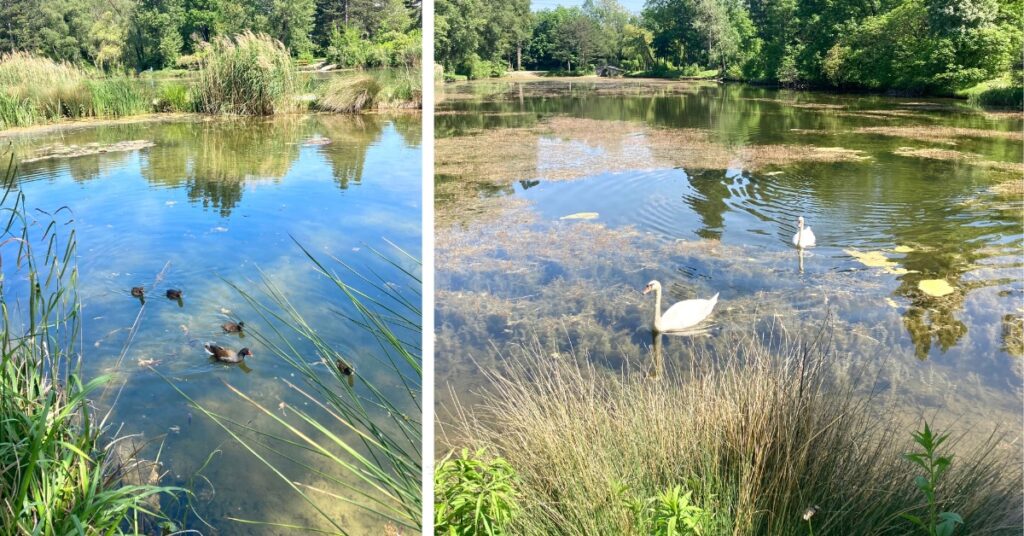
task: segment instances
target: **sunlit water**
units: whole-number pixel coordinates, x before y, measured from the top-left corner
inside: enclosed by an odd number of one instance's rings
[[[247,534],[280,532],[227,520],[231,517],[324,528],[324,521],[281,480],[177,394],[169,381],[211,410],[264,432],[281,433],[266,416],[228,390],[225,381],[285,418],[282,402],[309,410],[311,405],[282,383],[292,372],[251,337],[223,334],[219,326],[229,320],[244,320],[248,329],[271,332],[228,284],[233,283],[259,297],[264,276],[278,286],[300,313],[351,360],[359,373],[387,393],[403,391],[397,379],[375,370],[373,359],[379,349],[370,335],[336,313],[353,314],[342,293],[317,274],[296,243],[346,273],[327,256],[335,256],[359,270],[374,270],[386,281],[404,285],[409,279],[370,252],[371,247],[416,271],[391,244],[418,258],[421,244],[420,117],[413,115],[393,117],[296,116],[270,120],[193,119],[93,127],[12,138],[13,148],[23,157],[51,144],[78,145],[143,140],[154,142],[149,149],[22,163],[19,176],[29,207],[50,211],[67,206],[56,218],[77,231],[79,294],[82,305],[82,349],[85,375],[114,374],[110,387],[95,398],[101,411],[113,406],[112,424],[151,443],[141,455],[153,459],[162,442],[163,485],[190,486],[195,492],[192,507],[164,503],[164,509],[185,527],[211,534]],[[210,362],[200,343],[212,340],[233,348],[250,346],[256,355],[246,361],[249,370]],[[327,512],[355,533],[380,531],[384,523],[331,499]],[[299,467],[274,457],[292,479],[315,485],[322,482]],[[331,464],[298,450],[291,454],[315,467],[335,472]],[[141,285],[148,291],[144,309],[129,291]],[[181,305],[163,296],[168,287],[184,291]],[[153,359],[166,380],[139,365]],[[354,277],[349,280],[356,288],[378,294]]]
[[[684,359],[686,344],[709,344],[725,330],[764,335],[784,324],[790,331],[814,332],[830,314],[835,316],[835,346],[854,368],[883,363],[875,390],[900,394],[910,407],[995,422],[1017,422],[1020,408],[1022,299],[1024,287],[1020,193],[999,189],[1022,179],[1021,115],[984,113],[953,101],[834,95],[714,85],[684,85],[550,81],[519,84],[446,85],[435,129],[451,143],[438,142],[438,221],[438,386],[454,385],[459,392],[482,385],[474,363],[492,367],[495,355],[526,344],[555,352],[577,351],[615,367],[646,358],[654,298],[638,296],[646,281],[659,278],[666,290],[665,302],[721,294],[708,337],[668,340],[664,358],[670,363]],[[765,145],[855,150],[846,161],[708,161],[708,155]],[[817,245],[800,259],[791,242],[799,214],[817,234]],[[467,164],[458,152],[475,138],[494,140],[493,162],[481,157]],[[920,281],[943,279],[956,290],[943,298],[924,294]],[[859,128],[914,126],[924,130],[888,135]],[[906,150],[959,151],[928,158],[906,154]],[[875,255],[884,265],[868,267],[857,255]],[[954,134],[935,127],[971,129]],[[686,132],[701,133],[665,144]]]

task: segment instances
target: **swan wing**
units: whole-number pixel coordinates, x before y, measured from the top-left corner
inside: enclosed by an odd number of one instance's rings
[[[793,245],[799,247],[808,247],[815,246],[816,238],[810,227],[805,227],[804,229],[794,235],[792,241]]]
[[[662,330],[667,331],[681,330],[694,326],[710,316],[714,307],[717,302],[718,294],[709,299],[694,299],[681,301],[673,305],[662,315],[661,320]]]

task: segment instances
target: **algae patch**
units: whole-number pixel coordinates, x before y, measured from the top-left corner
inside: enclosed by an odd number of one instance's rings
[[[930,296],[937,297],[943,297],[956,291],[945,279],[930,279],[928,280],[921,280],[918,284],[918,289]]]
[[[884,272],[896,275],[901,275],[910,273],[910,271],[899,266],[899,264],[886,257],[881,251],[871,251],[863,252],[851,249],[845,249],[844,252],[854,258],[859,262],[864,265],[871,268],[881,268]]]

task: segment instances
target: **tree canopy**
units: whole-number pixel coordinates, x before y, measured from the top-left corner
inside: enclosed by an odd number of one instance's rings
[[[350,32],[367,51],[367,66],[382,66],[407,59],[415,51],[418,60],[421,13],[420,0],[0,0],[0,52],[26,51],[60,61],[92,65],[105,70],[123,68],[139,70],[188,66],[190,57],[201,52],[202,46],[218,36],[238,34],[247,30],[266,33],[283,42],[293,56],[310,59],[314,54],[327,54],[330,61],[337,60],[328,52],[347,53],[331,40]]]
[[[585,0],[581,6],[563,6],[532,12],[528,0],[503,3],[478,0],[437,0],[436,59],[448,70],[468,75],[479,62],[488,66],[483,75],[521,68],[547,70],[584,71],[609,63],[630,71],[656,75],[686,75],[712,69],[725,78],[786,85],[940,93],[949,93],[1008,73],[1019,86],[1021,75],[1021,51],[1024,44],[1024,0],[647,0],[641,13],[630,13],[615,0]]]

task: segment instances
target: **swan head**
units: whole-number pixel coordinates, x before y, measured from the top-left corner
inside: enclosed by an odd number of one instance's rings
[[[644,286],[642,293],[646,294],[653,291],[661,291],[661,286],[659,282],[655,280],[653,280],[648,283]]]
[[[797,220],[797,224],[798,228],[803,228],[804,226],[804,220],[803,216],[799,216]]]

